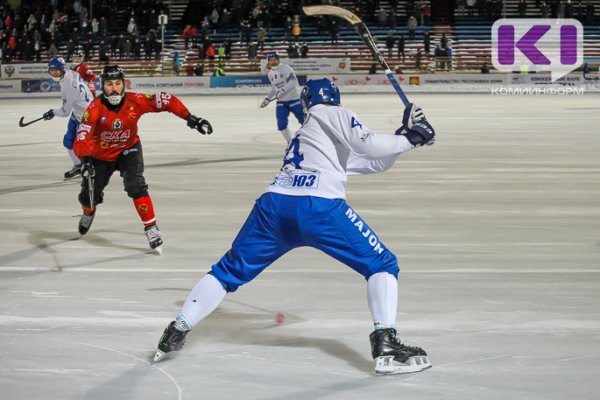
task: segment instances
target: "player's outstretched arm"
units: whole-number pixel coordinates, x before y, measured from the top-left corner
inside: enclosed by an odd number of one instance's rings
[[[188,127],[196,130],[202,134],[212,134],[213,130],[212,126],[209,121],[203,118],[190,114],[186,119]]]

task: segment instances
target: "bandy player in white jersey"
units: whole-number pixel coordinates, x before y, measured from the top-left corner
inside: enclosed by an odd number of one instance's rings
[[[327,79],[308,81],[301,94],[302,105],[308,113],[304,124],[289,145],[281,171],[256,204],[234,241],[231,248],[193,288],[176,319],[166,328],[159,342],[155,361],[161,360],[167,353],[182,348],[187,332],[215,309],[227,294],[255,278],[259,273],[284,254],[297,247],[310,246],[320,250],[352,268],[367,280],[367,299],[374,323],[374,330],[370,335],[371,346],[377,374],[394,374],[420,371],[431,366],[424,350],[402,344],[396,333],[396,319],[398,292],[397,278],[399,270],[396,258],[367,224],[345,201],[345,186],[347,175],[376,173],[389,169],[400,154],[433,141],[435,133],[420,109],[412,105],[404,111],[402,127],[397,130],[395,135],[373,133],[363,124],[355,113],[340,106],[340,94],[336,86]]]
[[[272,87],[267,97],[261,102],[261,108],[267,107],[270,102],[277,98],[276,112],[277,124],[278,129],[282,134],[288,144],[293,136],[288,127],[288,122],[290,111],[294,114],[300,124],[304,124],[304,115],[300,100],[298,88],[298,81],[294,71],[289,65],[281,64],[277,51],[272,51],[267,54],[267,67],[271,69],[268,74],[268,77]]]
[[[53,80],[60,82],[62,102],[62,107],[55,109],[51,109],[43,114],[44,120],[51,120],[54,116],[65,117],[70,116],[66,133],[63,139],[63,144],[68,151],[68,153],[74,164],[73,168],[64,174],[65,179],[74,178],[80,174],[81,162],[75,155],[73,151],[73,145],[78,128],[83,114],[89,104],[94,98],[90,90],[87,82],[83,81],[79,73],[66,68],[65,60],[60,57],[54,57],[48,63],[48,71]]]

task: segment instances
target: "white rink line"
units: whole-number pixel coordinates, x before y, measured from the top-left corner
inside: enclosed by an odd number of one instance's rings
[[[110,268],[88,267],[63,267],[60,271],[55,267],[0,267],[0,274],[3,272],[51,272],[88,273],[92,272],[107,273],[146,273],[150,272],[159,273],[185,273],[200,274],[208,272],[210,268],[167,268],[163,269],[157,268],[142,268],[128,267]],[[517,269],[513,270],[492,268],[486,269],[481,268],[465,269],[437,269],[413,271],[400,270],[402,275],[411,274],[600,274],[600,269],[567,269],[569,268],[547,270],[542,268],[536,269]],[[332,272],[332,268],[314,269],[299,269],[292,266],[284,269],[279,269],[275,268],[263,271],[260,275],[282,273],[287,274],[292,273],[323,274]]]

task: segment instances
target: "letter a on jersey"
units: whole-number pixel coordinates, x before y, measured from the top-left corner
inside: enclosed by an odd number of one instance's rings
[[[351,122],[351,128],[353,128],[357,126],[360,126],[361,130],[363,128],[362,124],[354,117],[352,117]]]

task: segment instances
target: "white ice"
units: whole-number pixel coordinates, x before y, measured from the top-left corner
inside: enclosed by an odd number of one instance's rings
[[[528,400],[597,399],[600,386],[600,96],[545,96],[435,95],[410,95],[423,109],[439,134],[435,145],[409,152],[387,173],[349,179],[347,199],[398,257],[401,268],[398,325],[402,340],[425,348],[434,368],[413,375],[374,377],[368,336],[372,328],[366,300],[366,283],[358,274],[315,250],[299,249],[283,257],[252,282],[227,297],[221,307],[193,330],[183,351],[156,365],[149,364],[162,331],[178,312],[188,292],[228,248],[258,196],[280,167],[285,143],[276,129],[273,105],[258,111],[255,96],[212,96],[182,97],[192,111],[212,121],[216,132],[211,136],[197,135],[175,116],[164,113],[144,116],[140,128],[145,155],[147,180],[165,242],[162,257],[150,252],[137,214],[115,173],[89,234],[78,240],[78,183],[62,181],[62,173],[71,167],[61,143],[67,120],[58,118],[23,128],[16,127],[20,115],[32,120],[60,101],[56,99],[0,100],[0,399],[5,400],[147,400],[160,399],[361,400],[365,399]],[[392,93],[375,95],[342,95],[342,104],[356,111],[372,130],[392,133],[401,123],[402,105]],[[274,321],[279,311],[288,318],[282,325]]]

